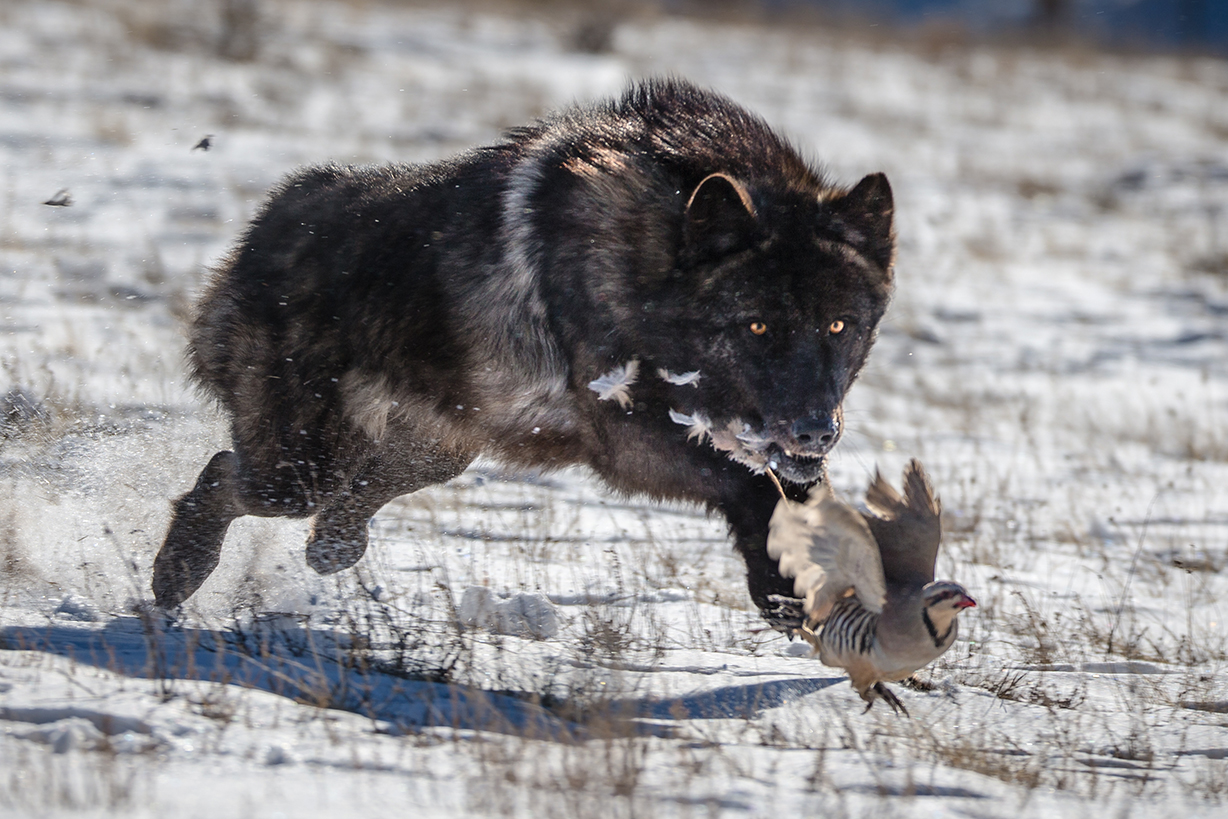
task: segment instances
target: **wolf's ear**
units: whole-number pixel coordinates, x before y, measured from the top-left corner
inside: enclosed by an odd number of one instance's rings
[[[847,241],[864,252],[884,269],[890,268],[894,254],[893,215],[894,211],[892,190],[886,176],[880,172],[865,176],[847,195],[829,201],[830,212],[835,219],[837,228],[842,229]]]
[[[686,207],[683,242],[683,256],[691,265],[722,256],[743,248],[749,243],[756,225],[756,214],[749,192],[742,183],[725,174],[715,173],[704,178],[693,191]]]

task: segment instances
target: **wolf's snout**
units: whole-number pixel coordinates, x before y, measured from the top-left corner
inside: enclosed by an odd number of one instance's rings
[[[820,417],[810,416],[795,421],[790,429],[791,434],[799,448],[809,453],[824,454],[835,444],[839,431],[838,423],[834,417],[830,416]]]

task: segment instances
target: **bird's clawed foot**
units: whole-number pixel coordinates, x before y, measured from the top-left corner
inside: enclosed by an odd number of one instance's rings
[[[864,713],[869,711],[877,699],[882,699],[892,708],[893,712],[909,717],[909,713],[904,705],[888,687],[881,682],[877,682],[874,686],[868,689],[862,694],[862,698],[868,702]]]

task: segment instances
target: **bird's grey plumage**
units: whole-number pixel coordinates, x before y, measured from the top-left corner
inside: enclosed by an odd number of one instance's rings
[[[872,533],[862,515],[835,497],[827,483],[815,487],[804,505],[783,501],[778,503],[769,525],[768,552],[772,558],[778,560],[782,577],[794,579],[794,593],[805,601],[804,610],[812,624],[826,619],[833,605],[851,589],[867,609],[876,613],[882,610],[887,589],[882,561]]]
[[[768,540],[769,555],[778,560],[782,576],[795,579],[795,594],[803,600],[804,623],[798,632],[812,644],[824,664],[846,669],[861,697],[871,706],[876,699],[885,699],[896,711],[905,709],[883,682],[904,679],[945,652],[957,637],[957,613],[976,604],[959,583],[934,580],[935,563],[941,539],[941,506],[920,463],[913,459],[905,470],[903,496],[878,474],[866,493],[867,512],[862,513],[834,497],[827,485],[818,486],[804,505],[781,499],[772,518]]]
[[[903,498],[876,470],[875,479],[867,490],[865,503],[872,514],[863,516],[880,552],[887,582],[894,584],[923,585],[935,580],[935,564],[941,540],[941,506],[920,463],[914,459],[909,462],[904,474],[904,493]]]

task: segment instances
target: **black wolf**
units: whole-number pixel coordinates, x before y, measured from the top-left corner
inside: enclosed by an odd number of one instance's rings
[[[635,84],[617,101],[568,110],[508,134],[503,141],[436,164],[307,168],[276,188],[201,298],[189,335],[192,373],[230,415],[234,450],[216,453],[190,491],[176,502],[172,525],[154,565],[153,588],[158,605],[171,609],[191,595],[216,566],[227,526],[239,515],[315,517],[305,556],[316,572],[331,573],[354,565],[368,545],[367,522],[388,500],[455,477],[479,454],[530,469],[586,464],[618,492],[697,502],[724,514],[748,569],[750,596],[771,620],[772,596],[792,593],[764,549],[777,491],[764,471],[772,468],[795,499],[824,477],[824,457],[842,432],[841,402],[868,355],[892,286],[892,195],[885,176],[873,173],[849,191],[829,184],[761,120],[727,99],[678,80]]]

